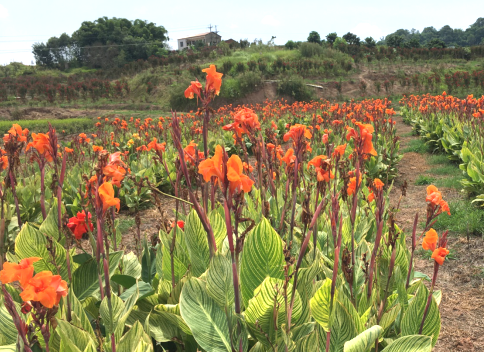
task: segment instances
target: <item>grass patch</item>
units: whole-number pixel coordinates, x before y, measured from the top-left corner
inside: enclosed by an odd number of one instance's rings
[[[74,133],[87,132],[94,128],[94,121],[90,118],[70,118],[72,119],[46,120],[22,120],[4,121],[0,121],[0,131],[2,134],[6,134],[13,124],[19,124],[23,128],[27,128],[31,132],[41,132],[45,133],[49,127],[49,122],[55,128],[57,132],[62,133],[70,134]]]
[[[123,218],[119,220],[118,229],[123,235],[125,233],[136,224],[134,218]]]
[[[462,189],[462,185],[460,181],[463,179],[460,175],[456,175],[452,177],[448,177],[437,179],[435,181],[435,186],[438,187],[451,188],[458,189]]]
[[[425,175],[419,175],[414,183],[419,186],[425,185],[429,185],[433,183],[434,183],[435,179],[432,177]]]
[[[419,139],[414,139],[409,142],[406,148],[402,149],[404,153],[413,152],[422,154],[431,152],[429,147],[422,139],[418,138]]]
[[[433,165],[446,164],[450,163],[450,161],[446,155],[442,154],[431,154],[427,159],[428,164]]]
[[[484,233],[484,210],[473,205],[470,200],[459,200],[457,201],[451,201],[449,204],[451,215],[449,217],[446,213],[438,216],[437,221],[433,227],[437,230],[443,231],[447,230],[454,234],[466,235],[467,234],[478,235],[482,236]]]

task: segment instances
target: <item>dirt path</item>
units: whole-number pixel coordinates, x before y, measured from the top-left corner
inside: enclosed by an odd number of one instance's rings
[[[433,351],[438,352],[467,351],[484,351],[484,285],[483,274],[484,244],[482,238],[470,237],[469,242],[464,234],[457,236],[450,236],[448,247],[454,250],[456,260],[447,260],[440,269],[437,281],[437,289],[443,292],[440,308],[442,322],[442,326],[439,339]],[[427,163],[425,154],[407,152],[399,164],[399,172],[391,194],[392,203],[397,203],[400,196],[400,187],[406,180],[408,185],[406,197],[402,199],[396,223],[408,233],[411,232],[415,215],[418,211],[421,220],[426,214],[426,186],[416,186],[415,182],[419,175],[425,174],[432,166]],[[397,132],[401,141],[401,149],[405,148],[415,136],[411,136],[411,127],[403,123],[402,118],[397,115]],[[415,262],[416,270],[431,276],[433,271],[433,262],[417,254]],[[443,192],[444,199],[449,200],[460,196],[456,190],[448,188],[438,188]]]

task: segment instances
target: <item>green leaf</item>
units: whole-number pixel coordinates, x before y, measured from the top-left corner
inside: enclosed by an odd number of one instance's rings
[[[231,352],[230,335],[227,319],[225,313],[208,294],[205,289],[203,282],[197,278],[192,278],[187,281],[183,287],[180,299],[180,312],[182,317],[191,330],[196,341],[204,350],[216,352],[226,351]]]
[[[57,326],[56,331],[59,335],[61,339],[61,346],[65,346],[61,351],[84,351],[90,344],[94,344],[95,341],[93,340],[88,332],[81,329],[70,324],[66,321],[61,319],[57,319]]]
[[[420,327],[423,317],[428,298],[428,291],[424,284],[420,282],[417,292],[410,302],[401,322],[401,328],[402,336],[419,334]],[[436,300],[432,297],[431,302],[421,335],[432,336],[432,348],[436,343],[440,332],[441,324],[440,314]]]
[[[178,306],[168,305],[158,305],[155,309],[149,316],[147,319],[149,323],[150,330],[150,335],[158,342],[163,342],[172,341],[174,337],[181,339],[183,333],[191,335],[192,334],[190,329],[179,314]]]
[[[192,273],[193,271],[194,276],[198,277],[204,273],[207,269],[210,261],[210,253],[208,244],[206,231],[205,231],[197,213],[192,209],[185,222],[185,228],[184,226],[186,244],[190,258]],[[179,228],[177,232],[181,231]]]
[[[124,287],[125,288],[129,288],[136,284],[136,278],[135,278],[131,276],[119,274],[116,274],[111,277],[111,281],[112,281]]]
[[[141,277],[141,273],[142,269],[137,257],[133,252],[129,252],[129,253],[123,255],[122,262],[123,271],[122,271],[124,275],[127,275],[133,277],[134,279],[138,279]]]
[[[259,342],[269,348],[276,343],[278,337],[280,337],[280,328],[286,321],[286,312],[284,294],[284,280],[267,277],[262,283],[254,292],[254,297],[250,300],[245,313],[246,320],[252,336],[256,337]],[[302,307],[301,300],[297,291],[295,293],[293,310],[292,315],[292,323],[297,323],[302,313]],[[292,286],[289,282],[287,289],[288,294],[287,301],[290,302],[292,295]]]
[[[63,236],[59,234],[58,223],[58,203],[57,198],[53,198],[52,204],[48,214],[46,218],[39,227],[39,231],[44,235],[52,237],[57,240],[60,240],[60,236]],[[61,214],[65,214],[65,209],[62,204]]]
[[[227,231],[225,221],[224,219],[217,210],[214,210],[210,212],[208,216],[210,224],[212,227],[214,234],[215,240],[217,247],[217,249],[221,249],[225,238],[227,237]]]
[[[71,287],[78,299],[81,301],[88,297],[98,293],[99,289],[98,272],[98,266],[94,258],[82,264],[73,274]],[[121,251],[110,253],[109,260],[109,273],[111,277],[115,271],[124,253]],[[102,283],[104,286],[104,270],[102,270]]]
[[[151,295],[155,292],[152,286],[149,284],[143,281],[139,281],[137,285],[136,284],[132,286],[121,294],[120,298],[124,300],[128,299],[134,292],[138,290],[139,292],[139,296],[138,300],[140,300]]]
[[[70,300],[72,312],[77,316],[79,320],[79,324],[78,325],[76,324],[77,327],[84,330],[90,334],[95,339],[95,335],[88,317],[81,303],[77,298],[72,290],[69,290],[68,297],[66,298]]]
[[[147,283],[151,283],[153,278],[156,273],[156,254],[155,249],[148,245],[147,240],[144,240],[144,249],[142,259],[142,265],[141,263],[142,268],[141,277],[143,281]]]
[[[250,299],[254,297],[254,290],[268,277],[280,279],[284,279],[283,266],[284,266],[283,243],[279,236],[272,227],[267,219],[263,218],[259,224],[249,233],[245,240],[240,263],[240,282],[243,301],[246,308]]]
[[[406,336],[400,338],[396,340],[390,345],[383,349],[381,352],[431,352],[432,348],[432,340],[430,337],[421,335],[412,335]]]
[[[331,332],[330,343],[330,350],[336,352],[342,352],[344,348],[344,344],[358,335],[358,331],[354,324],[354,318],[348,312],[345,307],[339,300],[334,303],[334,310],[332,314]]]
[[[2,294],[0,301],[0,329],[1,333],[0,338],[0,345],[7,345],[13,343],[17,341],[18,332],[13,321],[12,317],[6,308],[4,304],[3,296]]]
[[[331,293],[332,279],[324,279],[322,286],[318,290],[310,301],[311,311],[313,318],[323,327],[324,331],[328,332],[330,328],[331,320],[331,306],[330,308],[331,300]]]
[[[120,340],[115,351],[120,352],[144,352],[153,351],[152,343],[150,337],[144,332],[143,327],[138,320],[131,328]]]
[[[381,326],[375,325],[361,333],[351,340],[344,344],[344,352],[366,352],[370,350],[375,345],[375,341],[377,341],[383,333],[383,329]]]
[[[19,259],[22,259],[30,257],[40,257],[42,259],[33,264],[36,272],[45,271],[50,271],[54,274],[60,274],[63,280],[68,280],[68,275],[66,261],[66,252],[65,248],[52,238],[52,246],[54,247],[55,255],[55,261],[56,265],[53,264],[53,258],[47,248],[50,245],[46,237],[38,230],[28,223],[25,222],[15,241],[15,251]],[[70,257],[71,268],[73,271],[77,266]]]
[[[220,307],[230,307],[234,302],[234,295],[233,280],[232,265],[229,259],[217,252],[212,259],[207,275],[207,284],[206,286],[207,292],[217,303]]]
[[[123,300],[116,295],[112,293],[110,301],[106,295],[101,303],[100,310],[100,315],[106,330],[106,336],[111,335],[115,330],[120,317],[124,308]]]

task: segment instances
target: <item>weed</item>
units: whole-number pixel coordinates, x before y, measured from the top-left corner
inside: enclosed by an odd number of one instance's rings
[[[406,148],[403,149],[403,153],[413,152],[422,154],[431,152],[430,151],[430,149],[428,145],[421,139],[414,139],[409,142],[409,143]]]
[[[451,233],[463,235],[467,234],[472,235],[484,235],[484,210],[476,207],[468,200],[450,201],[449,204],[451,215],[443,214],[438,217],[434,227],[437,230],[449,230]]]
[[[419,175],[416,180],[415,183],[415,185],[421,186],[424,185],[430,185],[430,184],[434,183],[435,179],[429,176],[425,175]]]

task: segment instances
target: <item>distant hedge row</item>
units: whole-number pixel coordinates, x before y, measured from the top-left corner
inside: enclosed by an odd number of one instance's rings
[[[54,128],[58,131],[56,132],[69,134],[86,132],[92,130],[94,126],[94,121],[90,118],[69,118],[71,119],[46,120],[32,120],[0,121],[0,132],[3,134],[7,133],[13,124],[19,124],[23,128],[27,128],[31,132],[39,133],[40,132],[45,133],[48,129],[49,121]]]

